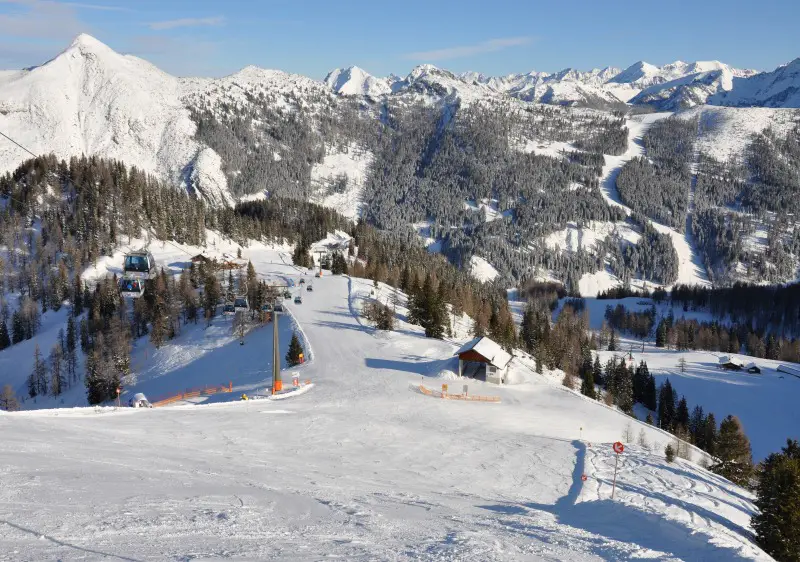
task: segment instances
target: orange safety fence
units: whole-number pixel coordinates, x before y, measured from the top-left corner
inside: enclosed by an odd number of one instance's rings
[[[443,385],[443,391],[438,391],[429,389],[422,384],[419,385],[420,392],[428,396],[439,397],[444,399],[453,400],[469,401],[484,402],[499,403],[501,400],[499,396],[488,396],[465,394],[452,394],[447,392],[447,385]]]
[[[232,382],[227,385],[221,385],[217,386],[188,389],[183,392],[156,400],[152,402],[153,407],[159,407],[164,406],[187,399],[203,396],[207,396],[219,393],[223,393],[232,392]]]

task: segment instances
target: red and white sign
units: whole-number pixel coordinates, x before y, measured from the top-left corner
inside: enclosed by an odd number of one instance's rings
[[[615,453],[620,454],[624,452],[624,445],[620,442],[615,442],[613,445],[613,449]]]
[[[584,473],[581,477],[582,482],[583,481],[587,481],[587,477]]]

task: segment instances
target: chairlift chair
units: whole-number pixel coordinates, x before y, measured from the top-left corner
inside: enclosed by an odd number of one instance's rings
[[[236,310],[233,302],[226,302],[223,307],[223,314],[227,315],[231,315],[235,314]]]
[[[145,285],[144,280],[138,278],[126,276],[120,279],[118,283],[118,287],[121,295],[136,298],[143,296],[145,289]]]

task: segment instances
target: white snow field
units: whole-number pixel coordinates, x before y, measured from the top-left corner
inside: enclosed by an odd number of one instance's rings
[[[452,380],[454,349],[468,337],[461,328],[458,341],[425,340],[418,327],[404,323],[405,308],[399,306],[397,331],[378,334],[356,315],[373,288],[370,281],[323,275],[299,305],[288,304],[312,361],[283,373],[285,382],[294,371],[315,384],[305,395],[278,402],[266,400],[235,401],[241,391],[264,390],[270,375],[270,331],[252,330],[241,347],[227,335],[192,328],[158,352],[136,357],[141,382],[129,391],[165,390],[233,380],[234,392],[213,397],[222,402],[147,409],[82,408],[0,413],[0,560],[198,560],[216,558],[272,560],[317,560],[330,557],[351,560],[770,560],[750,540],[749,518],[754,511],[751,495],[689,462],[666,464],[661,453],[670,436],[561,387],[556,373],[535,375],[522,358],[512,361],[512,376],[519,384],[499,387],[480,382]],[[284,251],[252,246],[243,250],[263,277],[298,279],[303,274],[284,262]],[[654,452],[633,445],[623,454],[615,501],[610,500],[611,442],[621,439],[629,423],[637,440],[640,429]],[[441,400],[419,393],[419,382],[436,391],[444,381],[456,393],[467,382],[470,394],[499,395],[501,404]],[[388,288],[380,286],[377,298],[388,298]]]

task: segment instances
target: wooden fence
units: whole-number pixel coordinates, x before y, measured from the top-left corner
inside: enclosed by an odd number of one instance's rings
[[[225,393],[232,392],[232,384],[230,381],[228,385],[210,386],[199,388],[188,389],[177,394],[162,398],[152,402],[153,407],[159,407],[164,406],[188,399],[203,396],[208,396],[219,393]]]
[[[448,392],[448,388],[446,384],[441,385],[443,390],[439,391],[427,388],[423,384],[419,384],[419,388],[420,392],[428,396],[451,400],[453,400],[498,403],[501,401],[499,396],[491,396],[473,395],[464,393],[460,394],[452,394]]]

